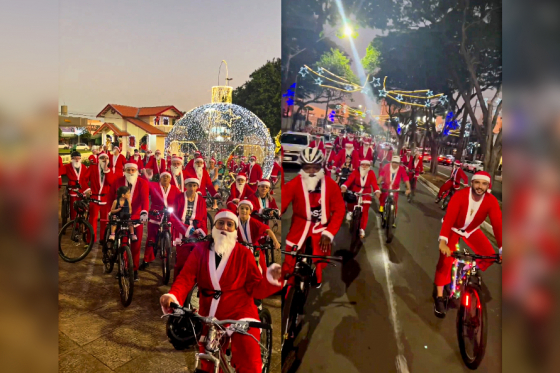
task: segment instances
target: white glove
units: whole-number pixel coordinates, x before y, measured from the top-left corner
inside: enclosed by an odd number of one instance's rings
[[[148,216],[147,212],[142,212],[140,216],[140,220],[142,223],[146,223],[148,220]]]

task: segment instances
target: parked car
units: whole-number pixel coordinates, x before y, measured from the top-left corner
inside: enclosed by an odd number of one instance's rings
[[[431,162],[432,158],[431,154],[429,152],[425,152],[423,156],[422,157],[423,162]]]
[[[80,150],[89,150],[90,148],[87,144],[83,143],[79,143],[77,144],[76,144],[74,148],[79,151]]]
[[[470,163],[467,168],[468,171],[473,173],[484,170],[484,167],[482,161],[476,160]]]
[[[58,147],[58,149],[69,149],[69,148],[68,144],[61,142],[59,142]]]
[[[451,165],[453,161],[449,158],[447,156],[441,155],[439,156],[438,157],[438,163],[443,165],[447,165],[449,166]]]
[[[284,150],[283,163],[298,163],[299,153],[309,145],[311,141],[311,134],[304,132],[293,132],[289,131],[282,134],[280,141]]]

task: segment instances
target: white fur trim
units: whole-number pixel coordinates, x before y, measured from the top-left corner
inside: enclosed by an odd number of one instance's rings
[[[138,165],[135,163],[126,163],[124,168],[126,169],[127,168],[133,168],[138,169]]]
[[[366,164],[371,165],[371,162],[368,160],[367,159],[363,159],[360,163],[360,165],[362,164]]]
[[[326,230],[322,232],[322,235],[329,237],[331,240],[332,242],[334,239],[334,235],[328,231]]]
[[[175,295],[170,293],[168,293],[164,295],[167,295],[173,298],[174,299],[174,303],[179,304],[180,306],[180,304],[177,299]],[[163,314],[167,314],[163,307],[162,306],[162,310]]]
[[[490,178],[488,176],[480,174],[476,174],[471,177],[471,181],[474,180],[482,180],[486,181],[490,183]]]
[[[189,183],[196,183],[199,187],[200,185],[200,180],[197,178],[189,178],[185,179],[184,183],[185,185]]]
[[[249,205],[252,211],[254,209],[254,205],[253,204],[250,200],[246,199],[244,200],[243,200],[238,203],[238,207],[242,205],[242,204]]]
[[[396,155],[392,157],[391,162],[396,162],[401,163],[401,158],[397,155]]]
[[[160,179],[161,177],[162,176],[167,175],[172,178],[172,176],[170,172],[165,171],[161,173],[160,174]]]
[[[448,243],[448,238],[444,236],[439,236],[438,241],[438,242],[443,240],[444,241],[447,243]]]
[[[239,223],[237,215],[236,215],[232,212],[228,210],[226,211],[222,211],[216,214],[214,220],[214,222],[222,218],[225,218],[233,220],[236,224],[238,227],[239,225]]]
[[[87,188],[83,193],[84,194],[89,191],[91,191],[91,188]]]
[[[265,185],[269,187],[271,186],[271,183],[268,181],[262,181],[258,182],[259,187],[261,185]]]
[[[267,280],[270,284],[278,286],[281,286],[281,284],[279,280],[276,280],[272,278],[271,272],[277,268],[281,268],[281,266],[277,263],[273,263],[267,268],[266,275]]]

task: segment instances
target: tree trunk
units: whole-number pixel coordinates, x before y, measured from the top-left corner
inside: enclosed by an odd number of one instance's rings
[[[439,145],[436,136],[432,136],[430,140],[431,140],[431,157],[432,157],[430,165],[430,170],[431,174],[436,175],[438,174],[438,147]]]

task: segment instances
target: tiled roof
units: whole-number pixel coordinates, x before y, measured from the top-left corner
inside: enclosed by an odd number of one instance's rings
[[[114,132],[117,136],[130,136],[130,134],[128,132],[120,130],[117,126],[112,123],[105,123],[99,127],[93,134],[94,137],[96,135],[104,129],[107,128]]]
[[[176,112],[176,114],[180,116],[182,114],[178,109],[171,105],[166,105],[168,106],[149,107],[139,108],[138,116],[155,116],[159,115],[164,112],[170,110],[172,110]]]
[[[167,135],[166,133],[155,127],[139,119],[135,118],[125,118],[127,121],[135,125],[141,129],[149,134],[154,135]]]
[[[155,116],[159,115],[164,112],[169,110],[173,110],[177,116],[181,116],[183,114],[177,108],[172,105],[161,106],[153,107],[148,107],[140,108],[122,105],[112,104],[108,104],[96,117],[104,116],[110,109],[114,110],[120,115],[124,118],[136,118],[140,116]]]

